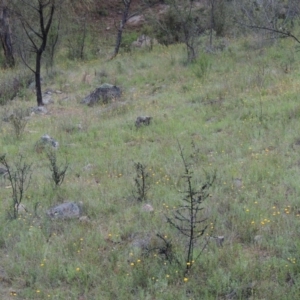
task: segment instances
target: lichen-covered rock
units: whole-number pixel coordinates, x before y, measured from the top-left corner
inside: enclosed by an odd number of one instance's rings
[[[68,202],[61,204],[52,208],[51,208],[46,212],[47,216],[53,219],[66,219],[79,218],[81,214],[81,209],[80,205],[79,205],[74,202]]]
[[[121,97],[121,90],[119,87],[106,83],[104,84],[103,84],[98,88],[94,90],[91,94],[84,98],[81,102],[83,104],[88,104],[86,105],[92,106],[96,104],[97,103],[101,104],[102,103],[106,104],[110,101]]]

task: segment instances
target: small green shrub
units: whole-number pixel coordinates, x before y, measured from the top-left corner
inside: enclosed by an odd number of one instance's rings
[[[0,78],[0,105],[3,105],[7,103],[18,95],[22,90],[26,90],[28,86],[32,79],[32,74],[28,72],[13,73],[7,72],[9,73],[3,75],[5,75],[5,77],[1,75]]]
[[[126,52],[130,52],[131,50],[131,44],[135,41],[137,40],[138,36],[139,36],[137,32],[124,32],[122,36],[122,39],[120,47]]]
[[[67,160],[64,165],[59,166],[58,164],[56,151],[51,149],[48,149],[47,153],[47,157],[49,161],[49,167],[52,175],[51,177],[54,183],[55,187],[56,187],[60,186],[63,182],[66,174],[66,172],[69,166],[67,162]]]
[[[25,130],[25,128],[28,122],[29,114],[29,110],[26,108],[19,107],[19,108],[14,109],[13,112],[9,118],[11,124],[16,138],[19,139],[21,138]]]
[[[183,192],[183,203],[177,207],[173,214],[173,217],[167,217],[168,223],[178,231],[178,233],[184,237],[187,245],[185,256],[185,263],[183,266],[184,272],[184,276],[187,274],[192,266],[202,253],[207,243],[207,241],[201,250],[195,254],[195,247],[197,240],[204,236],[205,231],[208,227],[207,217],[202,212],[203,208],[202,206],[204,201],[209,198],[209,190],[215,181],[216,175],[214,174],[211,176],[207,175],[206,180],[202,183],[198,189],[195,187],[195,183],[193,177],[192,164],[187,161],[184,155],[180,144],[179,143],[180,156],[181,156],[184,168],[184,173],[183,177],[185,181],[186,186]]]
[[[150,187],[149,184],[149,174],[146,170],[146,166],[139,162],[134,164],[136,172],[136,176],[134,180],[135,186],[133,193],[135,199],[140,202],[145,202],[147,199],[147,194]]]
[[[203,54],[199,56],[199,57],[191,66],[192,71],[195,76],[200,79],[202,79],[206,76],[209,71],[211,67],[211,61],[209,55],[205,54]]]

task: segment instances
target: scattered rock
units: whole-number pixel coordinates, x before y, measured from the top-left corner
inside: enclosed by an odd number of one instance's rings
[[[150,123],[152,119],[152,117],[146,116],[140,116],[138,117],[137,118],[135,124],[136,127],[141,127],[139,126],[146,125],[146,126],[150,125]]]
[[[54,102],[54,100],[52,98],[52,92],[50,91],[46,91],[42,96],[43,102],[46,105],[55,103]]]
[[[45,145],[49,145],[53,147],[53,148],[57,148],[59,147],[59,143],[54,139],[47,134],[46,134],[44,135],[43,135],[39,141],[41,143]]]
[[[236,179],[233,179],[233,185],[238,189],[242,188],[243,184],[243,183],[242,179],[238,178],[234,178]]]
[[[224,238],[225,240],[224,236],[217,236],[215,237],[211,237],[210,239],[215,241],[217,246],[220,247],[222,247],[224,242]]]
[[[48,113],[48,111],[45,106],[35,106],[37,107],[32,107],[31,109],[31,113],[34,114],[44,115]]]
[[[39,153],[41,153],[46,147],[50,147],[55,149],[55,150],[59,147],[59,143],[54,139],[47,134],[45,134],[36,142],[35,146],[35,150]]]
[[[24,214],[28,212],[25,205],[21,203],[18,205],[16,203],[15,207],[17,210],[19,215],[20,214]]]
[[[254,238],[254,242],[258,244],[260,244],[262,241],[263,240],[263,236],[261,235],[256,235]]]
[[[84,98],[81,102],[82,104],[86,104],[90,106],[92,106],[97,103],[102,103],[107,104],[109,101],[114,100],[121,97],[121,90],[119,87],[106,83],[95,89],[91,94]]]
[[[136,15],[132,17],[127,20],[126,25],[131,26],[141,26],[145,21],[145,17],[142,15]]]
[[[153,206],[149,204],[145,204],[144,206],[143,204],[142,211],[149,212],[153,212],[154,210]]]
[[[88,216],[81,216],[79,219],[80,222],[84,224],[89,224],[91,222]]]
[[[51,219],[66,219],[79,218],[82,210],[80,205],[77,204],[73,202],[67,202],[65,203],[64,203],[49,209],[46,213]]]

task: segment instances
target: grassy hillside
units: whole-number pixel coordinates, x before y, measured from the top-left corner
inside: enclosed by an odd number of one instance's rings
[[[86,62],[61,61],[51,75],[45,76],[44,87],[61,93],[53,93],[54,104],[48,105],[49,114],[31,116],[20,139],[15,138],[14,126],[1,118],[0,149],[12,166],[20,152],[26,162],[32,164],[32,180],[22,202],[28,210],[16,220],[10,220],[7,213],[12,211],[11,188],[7,179],[1,181],[0,248],[0,299],[240,299],[296,299],[299,294],[299,193],[300,109],[299,87],[300,65],[294,41],[282,40],[268,47],[258,38],[249,37],[239,41],[227,40],[225,50],[212,54],[201,54],[197,63],[185,65],[185,50],[183,45],[175,45],[168,48],[157,45],[151,52],[143,50],[121,55],[111,61],[103,59]],[[216,179],[209,192],[210,197],[204,201],[201,219],[207,219],[201,226],[209,226],[195,247],[195,256],[201,253],[203,245],[208,244],[186,275],[184,266],[169,262],[163,254],[164,244],[155,234],[160,234],[173,245],[172,252],[180,262],[185,262],[187,239],[166,222],[166,217],[172,217],[178,206],[182,204],[186,182],[178,141],[193,173],[194,187],[201,187],[207,175],[216,172]],[[64,183],[56,189],[52,185],[48,159],[43,151],[37,151],[35,145],[43,134],[49,134],[60,143],[56,158],[63,164],[67,160],[69,166]],[[110,104],[88,107],[79,104],[80,100],[104,82],[115,84],[123,89],[122,100]],[[51,220],[45,216],[48,208],[66,201],[83,202],[83,214],[90,219],[84,222],[77,220]],[[146,166],[149,188],[147,202],[138,202],[133,196],[136,174],[135,164],[139,162]],[[35,106],[34,94],[25,88],[17,99],[0,108],[3,118],[16,107]],[[137,129],[134,124],[137,117],[142,115],[153,116],[152,124]],[[218,247],[213,237],[224,236],[223,247]],[[142,211],[145,203],[153,205],[154,212]],[[139,247],[144,243],[147,249]]]

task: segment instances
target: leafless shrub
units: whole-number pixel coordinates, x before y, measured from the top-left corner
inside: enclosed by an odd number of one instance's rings
[[[27,190],[31,181],[32,169],[31,170],[32,165],[25,162],[23,156],[20,154],[18,159],[12,167],[8,162],[5,155],[0,155],[0,162],[5,168],[7,172],[7,177],[11,185],[12,189],[12,207],[8,212],[10,219],[16,219],[18,216],[19,207],[24,196],[25,191]]]
[[[47,157],[49,161],[49,167],[52,175],[51,177],[56,187],[60,186],[63,182],[69,165],[68,166],[67,160],[64,165],[58,165],[57,156],[57,154],[55,150],[49,149],[47,152]]]

